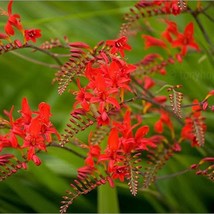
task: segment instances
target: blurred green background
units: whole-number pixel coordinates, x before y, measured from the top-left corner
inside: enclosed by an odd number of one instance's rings
[[[41,28],[43,37],[38,40],[38,45],[51,38],[59,38],[62,42],[65,35],[71,41],[83,41],[93,46],[101,40],[117,39],[123,16],[136,1],[29,1],[14,1],[13,12],[21,14],[23,25],[27,28]],[[113,190],[106,187],[94,191],[85,196],[79,197],[70,208],[68,212],[118,212],[129,213],[170,212],[201,213],[214,212],[214,184],[206,179],[191,172],[168,179],[160,179],[148,190],[140,190],[137,196],[133,197],[125,184],[118,184],[117,188]],[[4,213],[15,212],[23,213],[28,212],[48,213],[59,212],[61,198],[69,188],[69,184],[76,175],[76,169],[83,165],[83,160],[64,150],[57,148],[48,148],[48,154],[44,153],[38,154],[43,163],[39,168],[30,163],[28,170],[19,172],[0,183],[0,212]],[[74,99],[68,92],[60,96],[57,93],[57,84],[51,85],[55,70],[44,66],[31,63],[10,52],[0,56],[0,115],[3,115],[3,110],[15,105],[15,116],[20,106],[22,98],[27,96],[32,109],[36,109],[40,102],[44,101],[52,105],[52,121],[62,133],[68,120]],[[183,84],[182,91],[190,102],[196,97],[200,100],[204,98],[208,92],[214,88],[214,57],[206,53],[210,48],[196,24],[195,37],[202,50],[200,54],[194,53],[189,53],[181,64],[172,65],[167,68],[168,76],[157,75],[155,78],[173,85],[178,84]],[[170,174],[185,169],[192,164],[197,162],[204,156],[214,155],[213,113],[206,113],[208,127],[205,148],[198,150],[190,148],[188,144],[184,146],[182,153],[174,156],[160,172],[160,175]],[[143,58],[149,51],[144,49],[143,41],[139,32],[134,38],[130,38],[130,43],[133,48],[133,53],[127,54],[129,63],[134,63]],[[138,25],[143,30],[147,21],[153,29],[153,34],[157,36],[166,26],[155,18],[147,18]],[[28,50],[17,50],[16,52],[47,63],[55,63],[53,59],[44,54]],[[201,15],[200,20],[214,44],[214,23]],[[188,13],[180,16],[167,16],[173,20],[177,21],[181,32],[192,17]],[[6,19],[0,16],[0,32],[2,32]],[[0,8],[7,8],[7,1],[0,1]],[[213,17],[213,7],[207,11]],[[152,52],[159,52],[159,49],[152,48]],[[190,6],[194,5],[194,2],[190,2]],[[86,134],[83,138],[87,141]]]

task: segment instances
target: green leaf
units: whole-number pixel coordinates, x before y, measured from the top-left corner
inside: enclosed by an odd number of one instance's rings
[[[112,188],[108,185],[110,184],[104,184],[106,185],[101,185],[98,189],[98,213],[119,213],[119,208],[117,192],[117,188]]]
[[[29,205],[34,211],[39,213],[40,211],[41,213],[46,212],[50,213],[53,212],[57,212],[58,210],[58,205],[57,203],[53,201],[53,202],[49,200],[30,186],[27,185],[22,182],[19,181],[18,185],[16,181],[11,179],[7,181],[7,183],[12,190],[19,196],[23,203]]]

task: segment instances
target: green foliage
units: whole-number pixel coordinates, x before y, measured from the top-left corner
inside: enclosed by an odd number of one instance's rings
[[[129,192],[128,187],[118,184],[119,188],[111,189],[106,185],[100,186],[97,190],[93,190],[89,197],[81,196],[68,211],[73,212],[120,212],[161,212],[203,212],[213,212],[212,202],[214,185],[204,177],[198,177],[192,171],[168,179],[165,175],[172,174],[185,169],[202,158],[202,154],[209,155],[214,153],[213,138],[213,115],[211,111],[206,114],[208,126],[208,133],[206,141],[210,149],[189,149],[188,145],[183,147],[183,156],[175,155],[169,160],[169,164],[165,165],[166,157],[161,152],[163,163],[158,164],[155,159],[145,173],[147,175],[149,170],[154,172],[149,180],[140,180],[138,185],[146,187],[151,184],[151,179],[157,181],[151,186],[151,190],[139,189],[138,195],[134,198]],[[43,37],[37,41],[41,44],[51,38],[57,38],[62,42],[65,35],[73,42],[82,41],[91,44],[92,48],[98,41],[110,39],[117,37],[124,12],[128,12],[129,7],[135,3],[131,1],[116,1],[112,2],[102,1],[83,1],[79,2],[71,1],[57,1],[53,2],[45,1],[33,1],[29,3],[17,1],[14,11],[22,14],[25,25],[42,29]],[[32,164],[26,171],[22,170],[0,184],[0,212],[5,213],[45,212],[50,213],[58,212],[62,195],[76,175],[76,169],[84,164],[82,159],[62,149],[48,148],[48,154],[41,154],[43,163],[39,168]],[[4,108],[9,110],[12,105],[16,106],[15,115],[19,109],[21,99],[26,96],[34,109],[40,102],[45,101],[52,106],[53,122],[61,132],[70,119],[69,114],[75,99],[68,93],[59,96],[57,92],[58,84],[50,85],[55,74],[53,69],[24,60],[22,55],[34,58],[36,53],[37,59],[43,62],[54,64],[54,60],[47,55],[27,50],[17,50],[18,55],[12,52],[0,56],[0,93],[1,97],[0,106],[0,113],[2,117]],[[182,63],[168,66],[168,76],[158,76],[161,86],[161,80],[172,85],[183,84],[182,93],[186,95],[188,102],[196,97],[201,101],[213,87],[214,81],[214,63],[213,56],[209,53],[210,45],[206,42],[200,29],[196,28],[196,40],[203,49],[202,54],[190,53]],[[126,57],[133,63],[138,62],[148,51],[143,48],[143,42],[140,35],[136,35],[136,40],[130,39],[130,43],[137,54]],[[192,19],[188,13],[177,17],[169,17],[177,20],[179,25],[182,29]],[[178,117],[180,117],[180,100],[176,103],[179,95],[173,88],[173,106]],[[210,35],[214,34],[213,23],[202,16],[202,23]],[[151,17],[151,28],[154,35],[158,33],[161,23]],[[145,33],[150,28],[144,23],[139,23]],[[154,123],[154,119],[144,118],[150,125]],[[82,139],[86,137],[91,129],[87,129]],[[6,3],[1,1],[0,6],[6,8]],[[212,11],[208,10],[208,15],[213,16]],[[200,132],[196,123],[196,133]],[[158,173],[155,167],[162,168]],[[204,139],[200,139],[201,144],[205,143]],[[75,133],[69,134],[64,137],[69,137]],[[1,28],[5,22],[1,21]],[[77,122],[75,126],[80,129]],[[74,83],[70,88],[75,88]],[[179,132],[177,126],[175,131]]]

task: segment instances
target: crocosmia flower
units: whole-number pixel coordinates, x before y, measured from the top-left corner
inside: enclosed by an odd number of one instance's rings
[[[114,54],[119,52],[123,58],[125,56],[124,51],[125,50],[130,50],[132,49],[130,45],[127,44],[127,39],[128,41],[127,37],[124,36],[120,38],[115,40],[110,40],[106,41],[106,44],[111,47],[111,53]]]
[[[40,37],[41,37],[41,30],[39,29],[31,29],[29,30],[25,30],[24,33],[25,39],[26,41],[33,40],[31,41],[36,42],[36,39]]]
[[[12,8],[13,0],[10,0],[10,1],[8,5],[8,10],[6,15],[8,16],[8,20],[5,26],[5,30],[6,34],[8,34],[10,36],[14,35],[14,31],[13,27],[17,28],[19,31],[23,32],[23,27],[21,23],[21,18],[19,14],[12,14]]]

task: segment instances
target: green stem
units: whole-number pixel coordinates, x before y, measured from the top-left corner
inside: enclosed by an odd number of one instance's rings
[[[27,48],[31,48],[38,51],[42,52],[48,55],[54,59],[57,63],[58,65],[62,66],[63,64],[55,55],[55,54],[48,51],[44,49],[38,47],[31,44],[26,44],[25,48],[26,47]]]
[[[9,52],[27,61],[37,64],[42,65],[46,67],[52,68],[59,69],[59,66],[58,65],[45,63],[31,58],[21,54],[14,51],[11,51]]]
[[[169,88],[174,86],[167,84],[163,86],[157,91],[154,93],[156,94],[160,93],[162,90],[168,87]]]
[[[206,12],[202,12],[210,21],[214,22],[214,18],[207,14]]]
[[[56,143],[57,142],[53,142],[48,146],[53,147],[55,147],[63,149],[68,151],[79,157],[83,159],[87,158],[86,157],[77,152],[72,149],[65,146],[63,146],[63,147]]]
[[[157,180],[161,180],[168,179],[182,175],[192,170],[189,168],[186,169],[172,174],[166,175],[165,175],[157,177]]]
[[[196,10],[197,11],[193,11],[189,6],[188,8],[188,12],[189,10],[191,14],[195,20],[198,26],[202,33],[202,34],[209,45],[211,49],[211,53],[214,53],[213,46],[214,48],[214,46],[204,27],[201,22],[198,16],[200,13],[200,11]]]
[[[119,213],[119,204],[117,194],[117,188],[111,188],[108,183],[107,184],[99,186],[98,189],[98,213]]]

